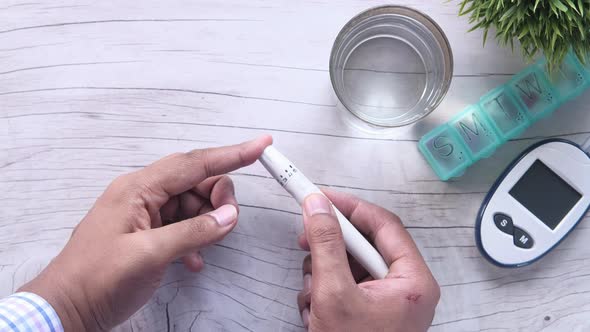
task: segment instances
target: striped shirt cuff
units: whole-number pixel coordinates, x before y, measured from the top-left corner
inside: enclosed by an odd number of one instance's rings
[[[60,320],[56,312],[49,303],[39,296],[32,293],[20,292],[0,300],[0,332],[62,332],[64,331]]]

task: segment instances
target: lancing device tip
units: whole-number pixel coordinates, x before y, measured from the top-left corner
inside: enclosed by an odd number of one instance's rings
[[[299,169],[272,145],[266,148],[259,159],[261,163],[268,171],[301,206],[305,198],[311,194],[318,193],[323,195],[320,189],[307,179]],[[342,231],[347,250],[375,279],[382,279],[388,274],[388,267],[378,252],[350,222],[334,205],[333,207]]]

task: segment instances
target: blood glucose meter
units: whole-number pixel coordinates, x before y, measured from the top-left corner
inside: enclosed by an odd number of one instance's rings
[[[496,182],[486,197],[479,211],[476,223],[476,243],[483,256],[496,265],[504,267],[518,267],[527,265],[541,258],[559,244],[575,227],[586,213],[590,205],[590,157],[581,147],[569,141],[558,139],[551,139],[536,144],[529,148],[508,167]]]

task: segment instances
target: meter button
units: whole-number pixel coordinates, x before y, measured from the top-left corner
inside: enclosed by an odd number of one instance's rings
[[[495,225],[503,232],[509,235],[513,235],[514,230],[513,223],[512,219],[508,216],[504,214],[500,213],[496,213],[493,218]]]
[[[523,230],[517,227],[514,227],[514,234],[513,239],[514,245],[520,248],[527,249],[529,249],[533,247],[534,241],[530,235]]]

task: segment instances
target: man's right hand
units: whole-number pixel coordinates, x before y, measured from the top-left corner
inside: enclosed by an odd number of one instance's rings
[[[298,303],[304,324],[312,331],[426,331],[431,324],[440,295],[439,286],[425,263],[410,234],[406,231],[399,218],[387,210],[359,199],[353,196],[327,190],[326,194],[339,210],[374,244],[389,266],[389,272],[385,279],[375,280],[353,259],[347,255],[341,230],[330,203],[324,196],[317,194],[309,195],[303,204],[305,233],[299,238],[300,246],[311,251],[311,255],[306,257],[303,264],[304,286],[298,297]]]

